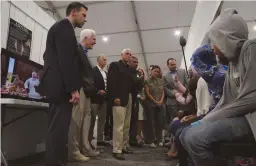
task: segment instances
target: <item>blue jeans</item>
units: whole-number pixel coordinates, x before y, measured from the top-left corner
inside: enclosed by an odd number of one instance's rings
[[[205,122],[196,126],[191,127],[191,126],[184,128],[179,138],[183,146],[187,151],[196,166],[203,166],[207,165],[216,166],[218,165],[216,159],[210,150],[212,143],[220,141],[230,141],[241,138],[250,134],[252,134],[250,127],[245,117],[237,117],[233,118],[228,118],[220,120],[213,122]]]

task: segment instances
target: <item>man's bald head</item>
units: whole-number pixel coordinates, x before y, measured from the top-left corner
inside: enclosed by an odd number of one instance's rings
[[[132,55],[129,59],[129,66],[132,68],[137,69],[138,65],[138,58],[136,56]]]

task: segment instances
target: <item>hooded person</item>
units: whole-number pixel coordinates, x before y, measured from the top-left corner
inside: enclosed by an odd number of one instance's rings
[[[215,108],[201,120],[184,129],[179,138],[183,146],[188,152],[196,166],[217,166],[219,161],[210,150],[213,143],[220,141],[230,141],[242,138],[252,139],[256,137],[256,86],[255,82],[256,80],[255,76],[256,68],[256,40],[248,40],[248,28],[246,23],[235,9],[226,9],[214,22],[210,27],[207,35],[208,35],[218,59],[227,59],[229,65],[223,89],[223,95]]]

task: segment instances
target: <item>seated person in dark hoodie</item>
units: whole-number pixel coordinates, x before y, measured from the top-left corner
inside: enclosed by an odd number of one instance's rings
[[[210,150],[214,142],[223,141],[230,141],[246,137],[251,138],[256,137],[256,85],[255,83],[256,79],[255,75],[256,69],[256,40],[248,40],[248,28],[246,23],[235,9],[226,9],[214,22],[210,27],[208,32],[209,38],[213,46],[215,53],[219,59],[223,58],[227,58],[229,62],[229,66],[224,85],[222,97],[215,108],[202,119],[195,124],[183,130],[179,138],[183,146],[190,156],[196,166],[218,166],[219,161]]]

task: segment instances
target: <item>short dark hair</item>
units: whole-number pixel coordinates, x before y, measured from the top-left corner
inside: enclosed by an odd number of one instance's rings
[[[66,10],[66,16],[69,16],[70,15],[72,10],[75,9],[78,11],[82,8],[84,8],[87,12],[88,8],[89,7],[87,7],[83,4],[79,2],[73,2],[69,4]]]
[[[161,68],[157,65],[153,65],[151,70],[157,69],[161,70]]]
[[[175,61],[177,60],[173,58],[169,58],[167,61],[167,65],[169,65],[169,61],[171,60]]]

